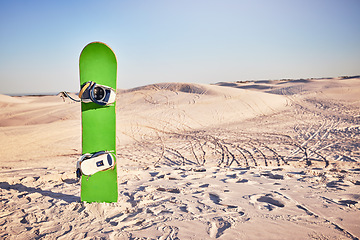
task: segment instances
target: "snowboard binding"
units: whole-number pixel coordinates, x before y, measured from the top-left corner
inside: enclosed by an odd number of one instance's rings
[[[82,175],[89,176],[90,176],[100,171],[105,171],[109,169],[113,169],[115,166],[115,156],[114,154],[107,151],[100,151],[93,154],[91,154],[87,153],[82,156],[77,163],[77,167],[76,174],[79,179]]]
[[[95,82],[90,81],[83,84],[79,93],[79,97],[81,101],[86,103],[93,102],[100,105],[105,106],[107,106],[114,103],[116,99],[116,92],[110,87],[96,84]]]

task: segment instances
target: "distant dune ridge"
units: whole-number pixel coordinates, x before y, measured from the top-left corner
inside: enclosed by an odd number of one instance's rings
[[[125,90],[119,90],[117,96],[117,148],[119,199],[118,203],[80,203],[80,185],[75,176],[76,159],[81,156],[81,127],[80,104],[59,96],[24,96],[12,97],[0,94],[0,239],[228,239],[358,239],[360,235],[360,164],[360,76],[346,76],[337,78],[221,82],[212,85],[185,83],[161,83]]]

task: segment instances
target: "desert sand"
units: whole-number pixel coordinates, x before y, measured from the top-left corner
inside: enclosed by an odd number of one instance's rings
[[[12,97],[0,94],[0,239],[259,239],[359,239],[360,232],[360,77],[343,77],[337,78],[260,81],[254,82],[222,82],[214,85],[178,83],[157,84],[126,90],[119,90],[117,98],[117,159],[119,198],[118,203],[80,203],[80,185],[75,176],[76,161],[81,155],[81,125],[80,104],[59,96],[30,96]]]

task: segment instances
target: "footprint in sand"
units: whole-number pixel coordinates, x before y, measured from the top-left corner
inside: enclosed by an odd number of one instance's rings
[[[258,198],[257,199],[258,202],[263,202],[268,203],[277,207],[279,207],[283,208],[285,205],[280,201],[273,198],[272,194],[268,194],[264,196],[262,196]]]
[[[212,202],[216,204],[220,204],[221,200],[221,197],[220,199],[219,195],[213,193],[209,193],[209,197]]]
[[[217,238],[221,236],[224,232],[226,230],[231,227],[231,224],[229,222],[225,220],[221,217],[214,217],[209,224],[209,227],[207,231],[210,237],[213,238]]]
[[[337,202],[341,205],[350,207],[355,206],[358,202],[359,201],[349,200],[340,200]]]
[[[163,232],[163,234],[159,239],[159,240],[174,239],[180,239],[177,237],[179,230],[180,229],[174,226],[170,226],[166,225],[165,226],[161,226],[157,229]]]
[[[233,212],[237,212],[237,210],[240,215],[244,215],[244,212],[239,210],[238,206],[234,205],[233,205],[222,203],[222,200],[219,195],[218,195],[214,193],[209,193],[209,197],[211,201],[217,205],[219,205],[225,207],[224,211],[229,212],[227,211]]]
[[[349,208],[353,207],[357,207],[356,206],[358,203],[359,202],[351,199],[341,199],[335,200],[337,199],[332,199],[325,197],[320,197],[327,201],[328,203],[332,203],[342,206],[351,207]]]
[[[268,193],[270,194],[256,194],[252,195],[244,196],[245,199],[250,199],[250,202],[251,204],[259,206],[260,209],[271,211],[277,208],[281,208],[285,207],[284,198],[282,195],[278,194]]]

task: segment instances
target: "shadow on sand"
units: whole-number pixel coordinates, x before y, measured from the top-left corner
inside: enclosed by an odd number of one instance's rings
[[[57,193],[47,190],[43,190],[39,188],[33,187],[28,187],[24,185],[19,183],[12,185],[6,182],[0,182],[0,188],[2,189],[9,190],[11,189],[19,191],[20,193],[24,192],[29,194],[32,193],[39,193],[44,196],[47,196],[53,198],[62,200],[69,203],[76,202],[80,202],[80,197],[75,196],[61,193]]]

